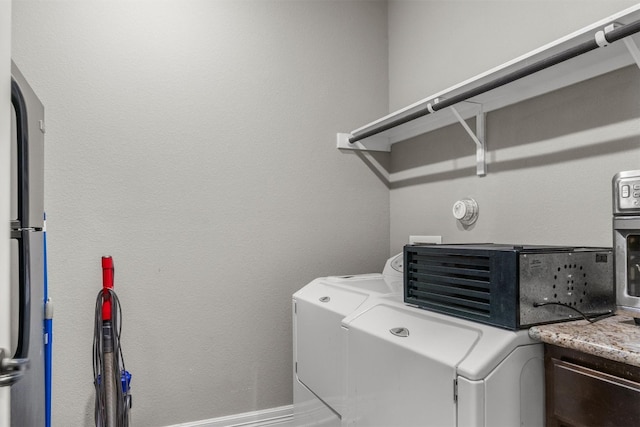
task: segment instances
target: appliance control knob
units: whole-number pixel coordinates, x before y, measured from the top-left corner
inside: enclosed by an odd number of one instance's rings
[[[477,202],[471,198],[464,198],[454,203],[452,211],[453,211],[453,216],[464,225],[469,225],[473,224],[477,220],[479,211]]]

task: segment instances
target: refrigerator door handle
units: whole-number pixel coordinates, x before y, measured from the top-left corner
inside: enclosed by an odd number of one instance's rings
[[[29,231],[24,229],[19,232],[20,237],[18,241],[19,249],[19,289],[18,338],[15,353],[13,359],[28,359],[31,324],[31,282],[30,241]]]
[[[19,290],[18,339],[15,353],[13,358],[5,358],[5,351],[0,348],[0,386],[11,385],[20,379],[29,363],[28,354],[29,350],[31,307],[30,252],[28,229],[20,228],[29,217],[29,204],[28,145],[29,141],[28,134],[27,106],[23,95],[17,82],[12,78],[12,92],[11,99],[16,117],[18,172],[18,216],[17,221],[12,221],[12,238],[17,238],[19,246]]]
[[[21,227],[25,225],[29,220],[30,216],[29,195],[29,137],[28,128],[27,105],[23,94],[17,82],[12,77],[11,92],[11,99],[13,107],[15,111],[16,119],[17,153],[17,207],[18,211],[17,216]]]
[[[20,229],[19,234],[19,297],[20,305],[18,318],[19,326],[19,333],[17,346],[13,358],[5,357],[5,350],[0,349],[0,387],[13,385],[16,382],[24,375],[24,371],[29,365],[29,356],[28,358],[30,334],[31,297],[30,258],[29,253],[30,249],[28,231]]]

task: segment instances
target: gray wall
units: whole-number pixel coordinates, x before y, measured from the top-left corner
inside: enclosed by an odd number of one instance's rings
[[[387,112],[387,2],[357,1],[77,1],[15,1],[13,13],[13,56],[47,108],[46,201],[48,220],[50,294],[55,301],[54,338],[54,426],[94,425],[91,355],[95,298],[101,286],[100,256],[110,253],[116,264],[115,286],[123,307],[123,344],[127,369],[133,373],[134,426],[161,426],[291,404],[291,294],[317,276],[381,271],[389,249],[389,191],[356,155],[335,150],[335,133]]]
[[[393,145],[390,164],[391,252],[398,252],[411,234],[443,235],[443,242],[488,242],[575,245],[611,245],[611,177],[620,170],[640,169],[640,70],[635,66],[500,110],[487,114],[488,175],[484,178],[475,176],[475,146],[459,124]],[[393,111],[487,70],[636,3],[630,1],[389,1],[390,106]],[[455,201],[466,196],[474,197],[480,205],[480,217],[475,225],[465,229],[452,217],[451,208]]]
[[[616,171],[638,167],[639,70],[635,67],[488,115],[489,175],[475,177],[471,142],[457,125],[394,146],[390,159],[378,158],[392,173],[391,191],[369,168],[366,158],[334,149],[335,132],[349,130],[499,64],[630,5],[635,1],[394,1],[386,2],[354,1],[16,1],[13,9],[13,56],[47,107],[46,198],[49,237],[50,287],[55,303],[54,426],[92,425],[91,344],[94,300],[101,284],[100,255],[113,254],[116,264],[116,287],[124,308],[123,344],[128,369],[134,373],[134,421],[136,426],[167,425],[289,404],[291,400],[290,293],[320,275],[379,271],[389,252],[398,252],[409,234],[439,234],[447,241],[510,241],[565,244],[610,244],[610,178]],[[481,212],[478,223],[465,231],[450,216],[453,202],[464,195],[477,198]]]

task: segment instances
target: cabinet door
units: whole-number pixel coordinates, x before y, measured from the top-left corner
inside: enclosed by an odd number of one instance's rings
[[[552,359],[553,364],[552,371],[554,387],[552,391],[553,407],[551,416],[560,423],[554,425],[607,427],[605,426],[629,426],[636,425],[640,419],[640,383],[558,359]]]

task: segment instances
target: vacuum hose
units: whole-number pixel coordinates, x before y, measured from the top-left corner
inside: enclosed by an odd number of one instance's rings
[[[96,392],[95,407],[95,422],[97,427],[129,427],[129,410],[131,406],[131,397],[129,393],[130,374],[126,371],[120,343],[122,313],[118,297],[113,290],[113,264],[110,257],[103,257],[103,270],[111,270],[103,273],[104,287],[97,295],[95,310],[95,320],[93,346],[93,358],[94,384]]]
[[[114,398],[117,393],[117,378],[115,370],[114,372],[113,349],[113,338],[110,321],[104,321],[102,330],[103,350],[104,357],[103,361],[104,365],[104,381],[106,401],[106,412],[107,427],[116,427],[116,402],[114,402]]]

